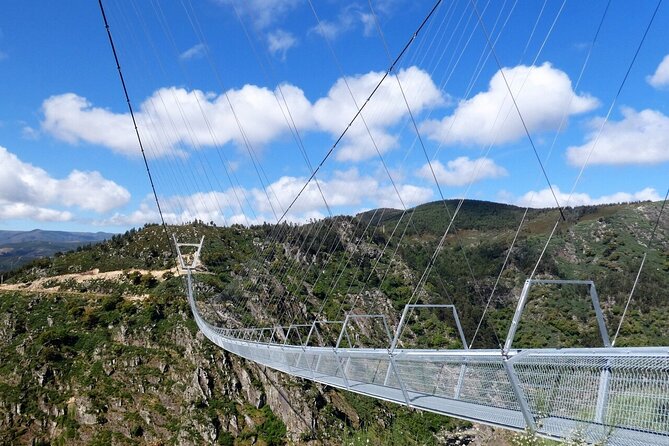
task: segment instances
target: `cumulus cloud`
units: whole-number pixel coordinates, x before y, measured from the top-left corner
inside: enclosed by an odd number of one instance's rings
[[[351,96],[351,92],[357,103],[360,107],[385,73],[379,72],[371,72],[366,74],[338,80],[328,92],[327,96],[316,101],[313,108],[314,117],[318,126],[322,129],[338,136],[358,110]],[[362,114],[379,151],[383,153],[397,146],[397,137],[387,130],[398,123],[408,114],[400,88],[394,79],[388,78],[382,85],[367,105]],[[428,73],[414,66],[399,71],[398,75],[412,111],[418,113],[428,107],[434,107],[444,103],[444,98]],[[336,156],[341,161],[360,161],[374,156],[376,151],[362,120],[358,119],[350,128]]]
[[[498,165],[491,159],[484,157],[472,160],[467,157],[459,157],[448,162],[445,167],[440,161],[431,162],[432,168],[437,179],[440,184],[450,186],[461,186],[483,180],[489,178],[497,178],[508,175],[507,170]],[[433,181],[433,176],[429,166],[426,162],[418,171],[418,175],[430,181]]]
[[[254,188],[219,191],[163,198],[160,203],[167,223],[181,223],[194,220],[213,221],[219,224],[256,224],[276,221],[273,210],[280,216],[307,181],[305,177],[284,176],[269,185],[266,190]],[[398,184],[399,198],[392,185],[367,175],[361,175],[355,168],[344,171],[336,171],[330,178],[319,180],[320,192],[315,182],[311,182],[296,202],[287,216],[287,221],[300,222],[321,218],[328,213],[321,194],[321,190],[331,209],[347,212],[364,208],[383,207],[401,208],[402,201],[407,208],[428,201],[432,196],[432,189],[406,184]],[[125,226],[156,222],[159,218],[151,197],[147,197],[138,210],[128,214],[116,214],[112,218],[99,223]],[[247,197],[255,211],[254,214],[246,207],[246,203],[238,204],[234,193],[240,197]]]
[[[267,35],[268,47],[271,54],[278,57],[282,60],[285,60],[287,51],[297,44],[297,40],[294,35],[286,31],[279,29],[271,32]]]
[[[106,179],[98,172],[85,172],[74,170],[65,179],[54,179],[45,170],[24,162],[5,148],[0,147],[0,219],[8,219],[27,218],[46,221],[68,221],[74,216],[71,212],[51,207],[73,207],[103,213],[126,204],[130,199],[130,193],[124,188],[112,181]]]
[[[180,60],[188,60],[193,59],[200,58],[204,56],[206,52],[206,48],[204,44],[200,43],[193,46],[180,54],[179,57]]]
[[[174,87],[163,88],[156,91],[138,107],[135,115],[148,157],[158,157],[173,154],[184,155],[190,147],[221,146],[228,143],[245,144],[228,101],[232,104],[249,142],[255,146],[265,145],[289,132],[285,119],[286,113],[284,102],[277,102],[275,92],[267,88],[250,85],[246,85],[239,89],[232,89],[221,95]],[[72,143],[84,142],[101,145],[123,155],[136,156],[140,154],[129,113],[116,113],[94,106],[84,98],[72,93],[49,97],[42,105],[43,116],[41,129],[60,139]],[[281,86],[281,98],[286,100],[292,117],[300,130],[329,132],[336,139],[345,128],[357,110],[346,85],[346,81],[360,106],[382,77],[383,72],[371,72],[362,75],[339,79],[323,98],[311,103],[300,88],[286,83]],[[400,90],[394,79],[388,78],[365,108],[364,116],[380,152],[386,152],[397,145],[397,137],[389,130],[408,114]],[[398,72],[412,110],[417,113],[426,108],[444,103],[442,94],[427,73],[414,66]],[[361,119],[350,128],[337,155],[341,161],[360,161],[375,155],[375,150]]]
[[[80,141],[103,145],[113,149],[128,152],[137,151],[137,144],[130,116],[126,114],[115,114],[105,109],[93,107],[86,99],[71,93],[49,97],[43,102],[42,109],[44,116],[42,123],[42,128],[56,137],[70,143],[76,143]]]
[[[580,167],[586,160],[596,139],[597,144],[588,160],[589,164],[609,164],[613,165],[634,164],[654,164],[669,161],[669,117],[658,111],[647,109],[638,112],[630,108],[622,108],[623,119],[616,122],[610,121],[606,123],[598,140],[597,139],[604,118],[594,118],[589,123],[590,131],[586,138],[586,142],[580,146],[572,146],[567,149],[567,157],[570,164]]]
[[[161,223],[160,216],[157,210],[153,196],[147,196],[141,203],[138,209],[128,214],[120,213],[114,213],[110,218],[94,221],[93,224],[100,226],[119,226],[123,227],[134,226],[141,226],[147,223]],[[170,218],[172,214],[165,213],[167,224],[178,224],[182,222],[174,218]]]
[[[231,142],[242,144],[243,140],[227,98],[229,98],[241,123],[263,122],[263,125],[254,125],[244,129],[251,144],[261,145],[275,138],[286,130],[284,118],[272,91],[268,89],[245,84],[241,89],[227,91],[227,96],[210,94],[197,90],[188,91],[182,88],[172,87],[159,89],[139,106],[135,116],[148,156],[157,157],[173,154],[184,155],[185,147],[221,145]],[[50,97],[44,101],[42,108],[44,118],[41,124],[43,130],[62,140],[72,143],[85,142],[105,146],[118,153],[128,156],[139,156],[140,152],[129,113],[114,113],[105,109],[94,107],[84,98],[72,93]],[[310,122],[307,113],[311,105],[299,88],[287,85],[282,87],[282,91],[297,122]]]
[[[669,55],[666,55],[661,62],[653,75],[647,76],[646,81],[652,86],[656,88],[669,87]]]
[[[334,208],[348,208],[366,205],[373,207],[393,207],[400,208],[402,203],[408,207],[428,201],[432,194],[432,189],[406,184],[398,184],[399,198],[392,185],[382,182],[373,176],[361,175],[356,168],[343,171],[337,171],[328,179],[319,181],[320,188],[329,205]],[[268,201],[267,196],[271,199],[275,210],[285,210],[306,182],[306,178],[285,176],[268,186],[267,192],[255,189],[253,193],[257,208],[262,212],[269,212],[271,208]],[[316,183],[312,181],[295,203],[291,210],[293,218],[307,212],[316,211],[322,212],[326,209],[321,194]]]
[[[98,171],[86,172],[82,172],[74,169],[64,180],[56,180],[52,183],[55,189],[55,199],[66,206],[76,206],[83,209],[92,210],[99,213],[103,213],[126,204],[130,199],[130,194],[127,190],[111,180],[107,180]]]
[[[573,206],[607,204],[612,203],[642,201],[650,200],[655,202],[662,199],[655,189],[651,188],[646,188],[640,191],[632,193],[624,192],[618,192],[613,194],[596,197],[592,197],[586,193],[576,193],[572,194],[570,199],[570,194],[562,192],[558,187],[554,187],[553,189],[561,206]],[[527,206],[535,208],[543,208],[556,207],[555,200],[549,188],[547,188],[539,191],[531,191],[525,194],[515,202],[520,206]]]
[[[38,221],[59,222],[72,220],[73,214],[70,212],[30,205],[25,203],[18,203],[5,200],[0,198],[0,220],[5,220],[28,219]]]
[[[375,207],[384,207],[401,209],[403,204],[407,209],[429,201],[433,194],[431,189],[408,184],[401,184],[397,186],[399,197],[392,185],[379,188],[374,194],[376,201]]]
[[[486,145],[493,143],[505,143],[514,141],[525,136],[525,132],[509,94],[501,72],[499,70],[491,79],[487,91],[479,93],[472,98],[460,101],[454,113],[439,120],[429,120],[422,125],[422,129],[431,139],[447,144],[457,143]],[[547,62],[540,66],[530,66],[520,65],[513,68],[504,68],[504,74],[510,85],[529,131],[533,133],[551,130],[557,130],[565,112],[571,115],[587,112],[599,105],[596,99],[586,94],[580,95],[573,91],[571,81],[567,74]]]

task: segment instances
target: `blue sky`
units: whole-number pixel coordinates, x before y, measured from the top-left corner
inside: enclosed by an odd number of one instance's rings
[[[349,214],[380,206],[402,208],[441,198],[424,153],[427,153],[444,197],[464,197],[540,207],[556,205],[508,92],[508,82],[561,206],[663,198],[669,183],[669,6],[662,4],[617,101],[613,102],[657,2],[612,0],[594,47],[592,41],[605,9],[606,1],[477,1],[504,75],[490,52],[469,0],[442,3],[361,115],[365,119],[356,121],[287,216],[295,222],[329,215],[321,191],[333,214]],[[105,6],[161,203],[169,223],[197,218],[222,224],[276,221],[312,172],[305,158],[315,167],[329,150],[429,10],[433,2],[395,0],[349,1],[327,0],[178,0],[105,0]],[[55,2],[28,0],[3,4],[0,29],[0,229],[55,229],[117,232],[157,220],[155,205],[127,110],[97,2],[78,0]]]

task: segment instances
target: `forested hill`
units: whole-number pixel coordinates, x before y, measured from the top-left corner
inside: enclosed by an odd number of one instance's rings
[[[175,261],[169,238],[161,225],[150,225],[52,258],[39,259],[12,272],[0,292],[0,444],[240,444],[341,444],[404,445],[408,437],[421,444],[506,444],[510,434],[498,433],[304,382],[256,366],[222,351],[198,334],[185,300],[183,282],[174,269]],[[394,327],[404,305],[414,296],[414,302],[455,303],[468,341],[476,348],[497,348],[505,335],[523,282],[535,267],[550,232],[561,217],[556,209],[526,210],[512,206],[478,201],[463,201],[421,293],[413,291],[458,207],[457,200],[424,204],[409,212],[388,209],[300,224],[218,227],[200,222],[171,228],[181,242],[205,239],[202,255],[205,271],[195,276],[202,309],[213,321],[232,326],[265,326],[310,321],[317,317],[337,321],[347,311],[383,313]],[[598,288],[609,334],[615,333],[644,253],[648,257],[615,345],[669,345],[669,216],[662,215],[654,241],[650,239],[662,203],[642,203],[567,208],[542,261],[537,265],[537,278],[593,279]],[[516,347],[600,346],[588,294],[577,287],[544,287],[533,291],[516,338]],[[420,314],[411,320],[402,342],[405,347],[461,348],[461,344],[443,312]],[[371,326],[363,328],[356,342],[378,343]],[[508,251],[522,220],[518,240]],[[321,343],[330,342],[325,331]]]

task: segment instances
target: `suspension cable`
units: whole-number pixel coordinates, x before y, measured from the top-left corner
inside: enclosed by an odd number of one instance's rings
[[[281,222],[292,208],[298,199],[334,151],[354,123],[385,80],[399,62],[405,53],[417,37],[423,28],[432,16],[443,0],[436,0],[432,8],[392,63],[385,72],[372,91],[367,98],[359,108],[347,126],[342,132],[323,158],[316,167],[306,182],[278,220],[277,224]]]
[[[629,64],[625,74],[615,95],[609,107],[608,111],[599,128],[585,161],[582,166],[576,179],[575,180],[567,200],[567,206],[570,201],[575,191],[575,189],[583,174],[592,154],[597,146],[606,124],[609,120],[616,103],[620,95],[647,35],[663,0],[659,0],[650,19],[646,27],[642,37],[636,49],[633,57]],[[560,220],[558,220],[552,230],[530,276],[530,280],[534,276],[552,238],[559,224]]]
[[[625,84],[646,38],[662,3],[662,0],[658,1],[649,20],[639,43],[622,79],[605,117],[602,121],[595,138],[592,144],[585,160],[575,180],[566,203],[568,205],[583,174],[592,154],[597,146],[605,126],[608,122]],[[559,217],[554,225],[529,277],[529,281],[533,278],[537,270],[560,223]],[[631,299],[642,268],[645,262],[645,254],[626,305],[626,309]],[[618,330],[621,328],[619,324]]]
[[[475,0],[469,0],[472,7],[476,14],[478,22],[480,26],[498,67],[500,73],[511,98],[517,113],[536,158],[540,166],[542,172],[555,201],[563,220],[566,221],[563,210],[556,195],[551,182],[539,155],[534,142],[522,113],[521,112],[514,94],[508,81],[503,68],[493,44],[476,5]]]
[[[481,316],[469,346],[471,348],[478,334],[496,291],[503,274],[509,261],[513,249],[517,241],[530,209],[529,203],[525,209],[503,262]],[[590,56],[608,9],[611,0],[609,0],[601,19],[589,49],[574,87],[574,91],[577,90],[588,63]],[[565,109],[559,126],[556,132],[546,158],[549,160],[557,140],[557,138],[566,122],[569,115],[569,109],[574,98],[572,94]],[[543,42],[532,63],[531,68],[534,67],[554,28],[566,4],[566,0],[562,4]],[[527,51],[529,44],[529,39],[521,57],[521,61]],[[523,83],[523,86],[529,77],[529,72]],[[534,34],[538,21],[532,31],[532,35]]]
[[[132,120],[135,133],[149,180],[158,211],[161,219],[161,223],[169,246],[171,246],[171,251],[175,254],[175,248],[172,244],[169,235],[169,231],[165,221],[153,180],[145,152],[141,136],[140,135],[132,106],[126,84],[112,36],[105,12],[102,0],[98,0],[100,10],[104,23],[110,45],[114,58],[124,94],[129,111]]]

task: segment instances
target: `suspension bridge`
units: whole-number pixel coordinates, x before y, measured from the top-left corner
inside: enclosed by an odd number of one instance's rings
[[[509,102],[500,106],[491,131],[500,132],[495,123],[513,115],[522,126],[536,162],[560,213],[532,270],[522,287],[508,331],[499,348],[472,348],[473,340],[465,336],[456,304],[419,303],[425,284],[460,211],[464,197],[452,212],[446,207],[450,220],[405,307],[394,319],[386,311],[372,312],[360,311],[355,301],[338,321],[321,318],[325,300],[310,321],[262,326],[220,323],[199,297],[197,281],[202,269],[203,238],[195,243],[177,239],[166,223],[146,155],[145,162],[162,222],[172,234],[180,269],[187,283],[187,296],[196,324],[206,337],[221,348],[249,360],[293,376],[409,407],[517,431],[530,431],[544,437],[561,440],[576,439],[595,444],[628,445],[669,445],[669,347],[618,347],[614,346],[650,250],[657,236],[666,197],[658,213],[618,328],[611,340],[595,283],[591,280],[537,278],[537,270],[559,225],[565,220],[564,208],[568,206],[554,189],[517,100],[522,87],[514,91],[494,47],[505,26],[501,7],[495,24],[504,23],[496,30],[485,27],[485,9],[473,1],[465,1],[461,19],[468,14],[473,31],[480,28],[486,48],[478,62],[481,68],[488,59],[494,60]],[[396,58],[389,57],[389,65],[364,101],[357,100],[347,84],[356,112],[315,169],[308,157],[281,86],[274,94],[288,126],[304,156],[310,175],[286,207],[275,198],[250,142],[227,93],[225,97],[276,221],[268,236],[269,244],[276,244],[290,232],[284,224],[291,210],[306,191],[321,198],[331,218],[330,205],[316,175],[354,124],[363,127],[404,210],[372,268],[374,273],[382,258],[390,257],[389,270],[397,250],[390,256],[385,250],[396,235],[398,248],[413,217],[413,210],[407,209],[362,111],[383,85],[395,81],[409,118],[406,127],[412,129],[443,203],[444,196],[397,71],[402,58],[436,13],[444,13],[443,21],[456,9],[454,1],[445,12],[441,1],[436,1]],[[519,348],[513,343],[535,286],[569,286],[581,289],[595,318],[600,346],[585,348]],[[421,311],[445,312],[461,348],[408,348],[403,340],[408,323]],[[317,250],[314,258],[327,253],[326,243],[313,241],[337,231],[333,223],[318,225],[316,237],[310,233],[317,225],[305,225],[299,251]],[[661,0],[650,18],[609,109],[609,117],[657,13]],[[355,339],[356,328],[374,322],[381,340],[372,346],[363,346]],[[131,103],[101,0],[100,5],[128,105]],[[506,256],[473,338],[477,335],[510,258]],[[243,210],[246,198],[223,163],[239,208]],[[562,2],[532,63],[533,68],[564,7]],[[592,52],[609,7],[608,2],[589,46]],[[261,264],[272,263],[262,247],[251,261]],[[376,212],[361,233],[371,239],[378,225],[372,225]],[[525,221],[526,209],[507,253],[512,251]],[[213,141],[217,139],[201,105],[197,103]],[[269,270],[274,274],[286,278],[286,264]],[[144,156],[142,137],[130,106],[137,138]],[[556,135],[562,130],[572,104],[569,100]],[[464,53],[470,41],[463,39],[459,44]],[[476,278],[461,246],[473,282]],[[588,51],[581,73],[585,71],[590,55]],[[317,22],[321,25],[313,4],[309,2]],[[533,35],[540,20],[543,7],[532,30]],[[249,287],[247,294],[259,291],[257,287]],[[406,229],[402,230],[399,223],[405,218]],[[377,20],[370,1],[371,15]],[[277,300],[291,293],[281,293]]]
[[[555,280],[526,280],[503,350],[468,349],[455,307],[451,305],[406,305],[396,329],[392,333],[384,314],[349,314],[342,321],[317,321],[305,326],[296,325],[233,329],[214,325],[203,318],[196,301],[193,277],[199,265],[202,241],[198,244],[176,243],[181,269],[187,277],[188,300],[198,327],[206,337],[221,348],[254,362],[294,376],[410,407],[513,430],[529,430],[543,436],[558,439],[576,439],[596,444],[627,445],[666,445],[669,440],[669,347],[616,348],[611,345],[600,306],[595,284],[591,281]],[[513,342],[532,285],[541,283],[582,285],[587,288],[596,316],[602,342],[602,348],[514,349]],[[440,307],[452,310],[457,330],[465,349],[398,349],[398,342],[408,315],[416,307]],[[381,318],[387,335],[387,346],[383,348],[352,348],[348,330],[355,319]],[[341,327],[335,345],[310,346],[310,340],[324,323]],[[305,337],[298,342],[290,342],[292,330],[296,332],[307,328]],[[184,247],[196,249],[185,261],[181,251]]]

